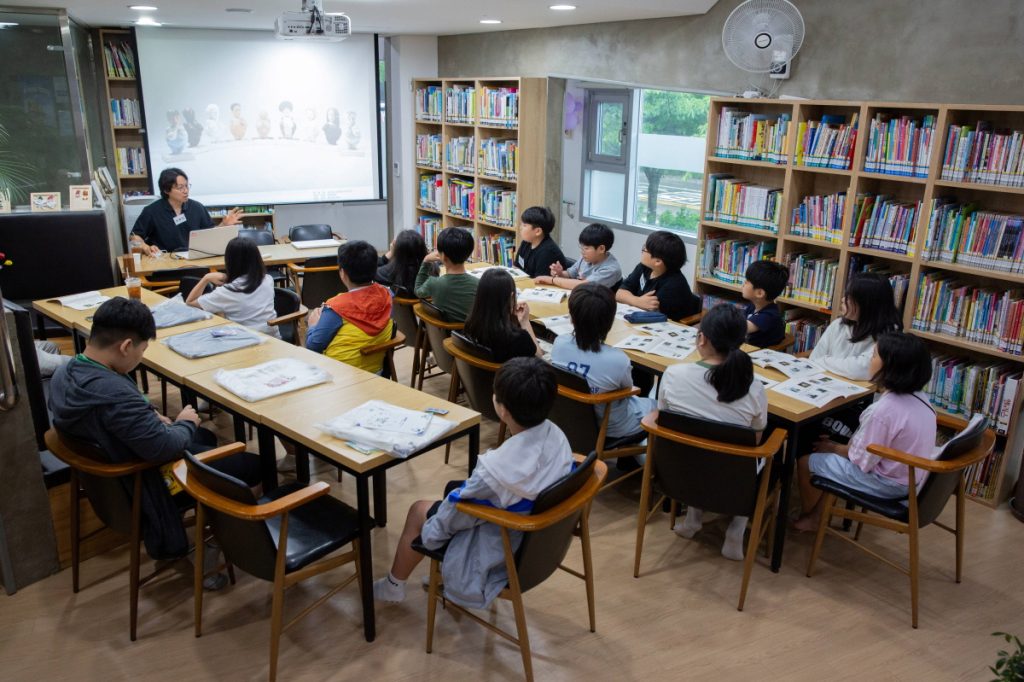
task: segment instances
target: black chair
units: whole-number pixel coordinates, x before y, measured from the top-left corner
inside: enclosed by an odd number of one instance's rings
[[[459,502],[456,508],[461,512],[500,527],[504,546],[508,584],[498,597],[511,601],[514,610],[517,632],[517,638],[449,600],[445,602],[448,606],[520,647],[527,681],[533,680],[531,656],[522,594],[540,584],[559,569],[584,580],[586,586],[590,631],[596,632],[596,619],[589,528],[589,515],[591,504],[607,473],[607,468],[593,453],[586,458],[576,455],[579,464],[576,469],[541,492],[536,498],[530,515],[522,515],[488,506]],[[442,594],[440,566],[444,559],[444,550],[427,550],[418,537],[413,542],[413,548],[431,559],[428,600],[426,652],[431,654],[437,601]],[[583,574],[562,565],[575,536],[579,536],[582,546]],[[513,551],[510,531],[523,532],[522,540],[517,550]]]
[[[428,301],[421,301],[413,306],[414,314],[423,326],[417,343],[420,353],[420,360],[418,364],[419,374],[413,379],[417,382],[415,387],[422,391],[423,380],[427,377],[426,361],[428,353],[432,352],[435,363],[440,371],[451,375],[455,370],[454,360],[444,347],[443,342],[454,331],[461,331],[465,324],[461,322],[449,322],[441,310]],[[457,387],[457,378],[453,375],[449,390],[448,401],[455,401]]]
[[[357,511],[329,494],[329,485],[321,481],[307,487],[297,483],[280,487],[268,496],[258,500],[246,484],[209,466],[209,462],[244,450],[244,444],[236,443],[197,455],[186,452],[186,458],[175,466],[174,476],[196,501],[196,524],[201,530],[207,522],[228,563],[260,579],[273,583],[269,680],[276,678],[280,633],[359,577],[359,524]],[[357,570],[285,625],[282,621],[285,589],[300,581],[352,562]],[[194,574],[195,618],[195,637],[201,636],[203,589],[203,543],[197,543]],[[342,554],[330,556],[349,543],[352,549]]]
[[[775,513],[766,509],[777,505],[779,496],[778,476],[773,473],[773,457],[785,447],[786,431],[775,428],[759,446],[755,430],[741,426],[712,421],[662,410],[655,421],[649,414],[641,423],[648,436],[647,454],[643,470],[643,484],[637,520],[634,578],[638,576],[646,523],[667,496],[672,502],[669,515],[670,528],[674,524],[679,503],[720,514],[751,517],[751,530],[745,553],[743,576],[737,609],[742,611],[755,555],[762,538],[774,525]],[[657,488],[663,496],[652,507],[650,503],[653,488]],[[765,464],[759,470],[759,459]]]
[[[288,269],[291,276],[295,291],[299,294],[301,302],[309,309],[317,308],[324,302],[334,296],[347,290],[340,279],[337,258],[332,256],[307,259],[303,265],[288,262]]]
[[[45,450],[44,436],[50,425],[50,417],[47,403],[49,380],[42,377],[36,353],[31,315],[29,310],[9,300],[4,300],[4,309],[12,313],[15,325],[15,335],[17,342],[17,351],[21,358],[27,396],[36,435],[37,447],[41,450]]]
[[[813,549],[808,563],[807,576],[811,576],[826,534],[842,539],[868,554],[898,569],[910,578],[913,629],[918,627],[918,560],[919,530],[932,523],[955,536],[956,564],[955,583],[961,583],[963,557],[965,489],[963,471],[971,465],[982,460],[992,452],[996,437],[983,418],[970,423],[939,412],[937,420],[940,426],[961,431],[946,444],[937,459],[933,460],[878,445],[868,445],[867,452],[908,466],[910,495],[903,499],[884,499],[862,493],[819,475],[812,476],[811,484],[825,492],[822,513]],[[903,568],[860,544],[859,539],[863,524],[884,528],[909,536],[909,568]],[[956,494],[956,525],[953,529],[937,520],[949,499]],[[857,529],[853,537],[832,528],[829,521],[834,517],[858,522]],[[930,472],[919,493],[916,484],[918,468]],[[862,509],[856,512],[854,505]]]
[[[453,331],[450,337],[443,341],[444,348],[453,357],[455,365],[454,378],[465,390],[471,407],[488,419],[500,422],[497,445],[504,441],[506,433],[506,424],[501,421],[493,405],[493,387],[495,375],[502,365],[493,361],[490,349],[472,340],[459,331]]]
[[[182,279],[189,277],[200,279],[211,271],[209,267],[194,266],[153,271],[150,275],[140,277],[142,286],[152,290],[157,293],[172,295],[180,292]],[[184,297],[189,292],[184,292]]]
[[[416,345],[420,339],[420,324],[413,311],[413,306],[420,302],[409,291],[402,288],[398,288],[391,286],[393,293],[391,317],[399,330],[407,340],[411,340],[414,347],[413,367],[411,373],[412,381],[414,385],[419,372],[420,351]]]
[[[279,329],[282,340],[295,345],[301,345],[298,325],[300,320],[306,316],[308,310],[301,302],[298,294],[289,288],[275,287],[274,292],[274,305],[276,317],[268,321],[268,325]]]
[[[303,241],[308,241],[328,239],[335,237],[332,226],[325,224],[306,224],[304,225],[297,225],[290,228],[288,236],[290,242]]]
[[[258,246],[270,246],[276,244],[276,240],[272,230],[263,228],[243,228],[238,230],[238,237],[254,240]],[[275,286],[284,286],[288,280],[288,276],[283,267],[277,266],[272,266],[267,268],[267,273],[270,274],[274,282]]]

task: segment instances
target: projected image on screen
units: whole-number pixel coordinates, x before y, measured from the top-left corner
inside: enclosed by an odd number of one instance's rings
[[[207,205],[336,201],[378,199],[374,37],[354,35],[340,44],[277,40],[268,32],[154,28],[139,30],[137,36],[151,171],[155,174],[167,167],[180,167],[190,178],[193,198]]]

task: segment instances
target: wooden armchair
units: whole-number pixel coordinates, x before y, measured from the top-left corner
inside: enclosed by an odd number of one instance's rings
[[[419,374],[420,350],[420,345],[423,341],[421,334],[421,326],[413,310],[414,306],[421,301],[417,298],[400,295],[407,290],[392,288],[395,294],[392,300],[392,311],[391,316],[398,328],[404,335],[407,341],[411,340],[414,345],[413,367],[411,373],[410,386],[414,388]]]
[[[784,336],[783,340],[776,344],[767,347],[768,349],[783,352],[795,343],[795,336],[791,334],[788,334]]]
[[[465,615],[495,633],[520,647],[526,680],[533,681],[532,663],[522,594],[543,582],[558,569],[582,579],[586,586],[590,631],[596,632],[595,603],[589,529],[590,506],[607,473],[607,466],[592,454],[585,458],[576,454],[579,467],[540,493],[535,500],[532,513],[525,515],[467,502],[456,503],[459,511],[500,527],[504,547],[508,584],[498,597],[510,601],[514,609],[517,633],[515,637],[450,600],[446,601],[447,606]],[[440,566],[444,558],[444,550],[427,550],[416,538],[412,546],[431,559],[429,578],[426,651],[431,654],[437,602],[442,593]],[[581,538],[583,573],[562,565],[574,536]],[[510,530],[524,533],[518,550],[513,549]]]
[[[337,294],[346,291],[345,285],[341,282],[336,258],[332,256],[327,257],[311,258],[301,265],[291,262],[287,264],[288,272],[295,291],[299,296],[302,304],[311,309],[318,307],[325,301]]]
[[[455,330],[450,337],[444,340],[443,347],[454,359],[455,364],[452,373],[452,381],[455,386],[450,392],[457,394],[459,385],[464,386],[471,407],[488,419],[499,422],[499,431],[496,446],[504,441],[506,434],[506,424],[501,421],[493,406],[493,378],[502,365],[488,359],[490,355],[489,349],[477,344]],[[449,461],[449,444],[446,448],[445,463]]]
[[[148,275],[136,275],[141,280],[141,286],[160,294],[173,296],[180,291],[182,279],[189,278],[199,279],[215,269],[206,267],[185,267],[173,269],[157,270]]]
[[[638,577],[646,524],[667,496],[671,501],[669,524],[673,528],[679,503],[722,514],[751,517],[750,533],[745,552],[743,574],[737,609],[742,612],[757,548],[766,532],[770,538],[776,516],[773,510],[778,503],[780,489],[773,471],[773,457],[785,447],[786,431],[776,428],[758,445],[755,430],[731,424],[724,424],[661,410],[657,417],[648,414],[642,421],[643,429],[649,434],[638,515],[634,568],[634,577]],[[664,493],[652,507],[650,502],[654,486]],[[762,458],[765,466],[758,470],[758,461]]]
[[[426,360],[428,353],[433,353],[434,360],[439,370],[450,375],[454,370],[454,361],[451,355],[444,349],[443,341],[454,331],[460,331],[465,327],[463,322],[451,322],[444,319],[441,311],[428,302],[422,301],[414,305],[413,310],[422,327],[422,337],[417,339],[417,346],[420,350],[420,358],[418,365],[419,373],[416,379],[416,388],[422,390],[423,381],[426,377]],[[457,382],[453,380],[450,387],[448,401],[453,402],[456,396],[454,392],[457,388]]]
[[[289,289],[281,287],[274,287],[274,305],[276,317],[266,323],[272,327],[278,327],[283,340],[294,345],[301,345],[299,330],[299,323],[308,313],[308,308],[302,304],[297,293]]]
[[[691,326],[699,324],[704,315],[705,311],[701,309],[701,311],[692,315],[678,320],[680,324]]]
[[[273,583],[269,680],[276,678],[280,636],[282,632],[359,577],[359,524],[357,511],[330,495],[328,483],[318,482],[309,486],[293,484],[280,487],[268,497],[258,500],[244,483],[209,466],[209,462],[244,450],[244,443],[234,443],[196,456],[189,453],[173,470],[174,477],[196,501],[197,527],[202,528],[208,523],[228,562],[256,577]],[[301,581],[349,563],[354,563],[355,573],[330,590],[286,624],[282,624],[285,589]],[[202,635],[203,568],[203,543],[197,543],[195,562],[195,637]],[[341,554],[334,552],[351,543],[351,549]]]
[[[394,360],[394,351],[405,343],[406,339],[405,335],[395,327],[395,333],[391,340],[384,342],[364,347],[360,349],[360,354],[365,357],[374,355],[382,352],[385,353],[382,366],[382,376],[396,382],[398,381]]]
[[[883,499],[859,492],[822,476],[812,476],[811,484],[825,492],[822,513],[813,549],[808,562],[807,577],[811,576],[826,534],[843,540],[902,572],[910,577],[912,617],[912,628],[918,628],[918,560],[919,530],[931,523],[954,535],[956,547],[956,584],[961,582],[963,554],[965,493],[963,472],[966,468],[983,459],[993,451],[995,436],[982,419],[969,428],[964,420],[941,413],[936,417],[940,426],[961,430],[944,447],[938,458],[933,460],[878,445],[868,445],[868,452],[888,460],[907,465],[909,473],[909,494],[906,500]],[[884,528],[909,536],[909,566],[904,568],[860,544],[859,539],[863,524]],[[936,520],[953,494],[957,497],[955,529]],[[857,522],[857,530],[852,538],[829,525],[833,517]],[[928,472],[928,477],[918,493],[916,483],[918,479],[917,470]],[[852,506],[860,506],[859,512]]]

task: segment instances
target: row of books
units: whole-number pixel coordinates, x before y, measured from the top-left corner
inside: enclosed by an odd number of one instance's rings
[[[888,262],[875,262],[872,257],[859,254],[851,254],[847,274],[847,287],[851,277],[855,274],[861,272],[872,272],[887,279],[893,290],[894,302],[896,309],[902,311],[905,304],[910,282],[910,273],[892,270]]]
[[[889,114],[879,112],[870,122],[865,161],[865,171],[893,175],[927,178],[935,127],[935,116],[925,115],[921,121],[906,115],[893,117]]]
[[[845,208],[846,192],[838,192],[830,195],[812,195],[803,197],[799,205],[793,208],[791,219],[790,234],[805,237],[836,244],[841,243],[843,217]]]
[[[116,158],[117,171],[119,176],[144,176],[148,175],[148,168],[145,150],[140,147],[118,147]]]
[[[794,253],[787,256],[786,261],[790,274],[789,284],[786,294],[789,298],[813,304],[831,310],[838,267],[838,259],[802,253]]]
[[[701,250],[702,260],[699,266],[702,275],[733,284],[742,285],[745,280],[745,273],[748,266],[755,261],[775,258],[775,241],[753,241],[730,239],[727,234],[708,234]]]
[[[482,86],[480,96],[480,124],[513,127],[518,126],[519,110],[519,93],[518,88]]]
[[[1019,290],[999,290],[965,285],[955,279],[948,273],[929,272],[922,277],[918,285],[917,300],[912,325],[912,329],[962,338],[968,341],[992,346],[999,351],[1014,355],[1021,355],[1024,350],[1024,298]]]
[[[460,178],[449,178],[447,189],[447,210],[449,214],[472,220],[476,217],[476,195],[474,181]]]
[[[720,114],[715,156],[721,157],[763,161],[784,165],[787,161],[787,142],[790,125],[790,114],[757,114],[730,107],[723,107]]]
[[[134,53],[130,44],[125,41],[105,43],[103,47],[107,76],[111,78],[136,78],[137,74]]]
[[[950,124],[947,136],[941,176],[942,181],[968,182],[1015,187],[1024,187],[1024,131],[993,130],[991,122],[979,121],[976,126]]]
[[[993,500],[1001,488],[1000,471],[1004,454],[1004,450],[996,450],[981,461],[972,465],[965,470],[965,492],[971,496],[987,500]]]
[[[125,126],[142,126],[142,114],[138,99],[123,98],[125,99],[111,99],[110,102],[113,125],[118,127]]]
[[[801,122],[798,126],[795,153],[795,161],[796,165],[847,170],[851,169],[857,134],[858,113],[853,113],[848,124],[845,115],[823,115],[820,121]]]
[[[437,237],[442,228],[442,223],[440,218],[429,216],[420,216],[418,220],[417,228],[420,234],[423,238],[429,250],[433,250],[436,246]]]
[[[500,139],[495,138],[481,140],[479,156],[479,173],[486,176],[510,180],[516,180],[518,175],[519,159],[518,140]]]
[[[496,225],[512,227],[517,219],[517,194],[515,190],[491,185],[480,185],[480,201],[481,219]]]
[[[443,176],[440,174],[421,174],[419,182],[419,205],[424,208],[440,211],[443,200]]]
[[[794,345],[785,350],[792,353],[807,352],[812,350],[819,341],[824,333],[828,323],[808,317],[800,317],[788,318],[789,314],[799,312],[795,310],[787,311],[787,318],[785,322],[785,333],[794,338]]]
[[[729,297],[706,293],[701,296],[702,302],[702,310],[708,310],[720,304],[734,305],[742,309],[746,308],[746,301],[744,301]]]
[[[707,193],[705,209],[705,215],[707,219],[761,229],[777,233],[782,207],[783,189],[751,184],[744,180],[725,173],[714,173],[707,176]]]
[[[858,194],[855,207],[850,239],[850,246],[873,248],[894,253],[913,255],[915,239],[915,227],[921,208],[921,202],[902,202],[888,195]]]
[[[432,85],[424,88],[420,88],[416,89],[414,97],[415,103],[415,118],[418,120],[433,121],[441,122],[442,118],[442,113],[444,110],[442,87]]]
[[[418,134],[416,137],[416,165],[441,169],[442,165],[442,150],[443,146],[442,135],[438,134]]]
[[[273,215],[275,208],[273,205],[245,205],[238,208],[243,215]],[[229,211],[236,207],[224,207],[208,209],[208,212],[211,217],[223,217],[227,215]]]
[[[1013,407],[1022,375],[1019,365],[1009,363],[989,362],[975,362],[965,358],[942,354],[932,356],[932,378],[924,389],[933,405],[949,413],[963,415],[968,418],[977,413],[987,416],[998,434],[1007,435],[1013,415]]]
[[[476,116],[476,91],[474,86],[455,85],[446,89],[445,102],[445,120],[449,122],[474,124]]]
[[[959,203],[949,198],[935,198],[932,203],[923,254],[926,259],[949,263],[956,263],[1003,272],[1024,273],[1024,215],[1019,215],[977,210],[976,203]]]
[[[451,171],[473,174],[475,171],[475,136],[469,136],[467,137],[456,137],[449,139],[445,147],[445,160],[446,168]]]
[[[478,238],[478,253],[481,260],[505,267],[514,267],[514,257],[516,246],[514,235],[484,235]]]

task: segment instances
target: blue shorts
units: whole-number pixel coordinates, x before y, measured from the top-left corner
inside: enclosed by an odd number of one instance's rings
[[[808,464],[811,472],[834,481],[846,487],[883,499],[902,499],[908,497],[908,486],[877,475],[873,473],[865,473],[855,464],[845,457],[834,453],[814,453],[809,456]]]

